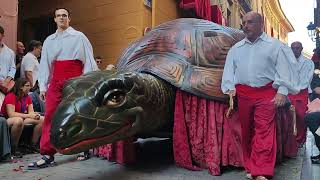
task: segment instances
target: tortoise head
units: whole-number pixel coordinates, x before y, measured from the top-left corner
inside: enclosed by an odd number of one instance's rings
[[[69,80],[64,87],[62,95],[62,100],[53,116],[51,132],[51,142],[58,151],[63,154],[74,154],[97,146],[114,142],[121,139],[124,139],[133,135],[139,131],[143,114],[143,107],[136,105],[143,100],[143,86],[139,84],[139,75],[136,73],[118,73],[114,71],[101,71],[90,73],[80,77]]]

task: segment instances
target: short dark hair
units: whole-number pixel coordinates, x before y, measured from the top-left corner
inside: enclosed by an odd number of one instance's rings
[[[96,56],[95,59],[104,59],[100,56]]]
[[[58,7],[60,8],[56,8],[54,11],[54,18],[56,15],[56,11],[62,9],[66,10],[68,12],[68,16],[70,19],[71,15],[71,11],[69,9],[62,7]]]
[[[0,24],[0,34],[4,34],[4,29]]]
[[[31,40],[28,46],[28,52],[30,52],[34,50],[36,48],[43,45],[42,44],[40,41],[35,40]]]

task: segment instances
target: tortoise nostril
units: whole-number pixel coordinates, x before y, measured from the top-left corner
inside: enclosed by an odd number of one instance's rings
[[[81,132],[82,128],[82,123],[79,122],[71,125],[69,126],[72,126],[68,129],[66,133],[67,137],[73,137],[77,135]],[[65,133],[61,133],[62,136],[63,135]]]

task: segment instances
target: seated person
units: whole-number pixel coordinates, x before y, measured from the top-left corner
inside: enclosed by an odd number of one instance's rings
[[[319,112],[313,112],[309,113],[305,116],[305,120],[308,127],[314,136],[315,142],[316,145],[320,153],[320,110]],[[313,156],[311,156],[312,163],[316,164],[320,164],[320,154],[319,155]]]
[[[37,144],[39,140],[41,134],[41,130],[44,117],[39,114],[34,112],[31,98],[28,96],[31,86],[30,82],[23,78],[17,80],[11,93],[7,94],[1,107],[1,111],[5,118],[7,118],[7,123],[10,128],[11,126],[11,150],[13,155],[21,157],[21,152],[17,151],[17,147],[23,128],[25,124],[34,124],[35,126],[33,131],[32,142],[33,143],[31,147],[34,151],[37,151]]]
[[[320,70],[315,70],[313,76],[313,78],[310,85],[312,92],[309,96],[310,100],[311,101],[317,98],[320,98],[320,79],[319,74],[320,76]]]
[[[10,144],[10,137],[7,125],[6,119],[4,117],[0,117],[0,162],[5,160],[9,160],[10,158],[11,147]]]

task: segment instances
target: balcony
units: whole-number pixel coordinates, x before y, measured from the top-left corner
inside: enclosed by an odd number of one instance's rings
[[[251,0],[238,0],[239,3],[246,13],[247,12],[252,11],[251,2]]]

